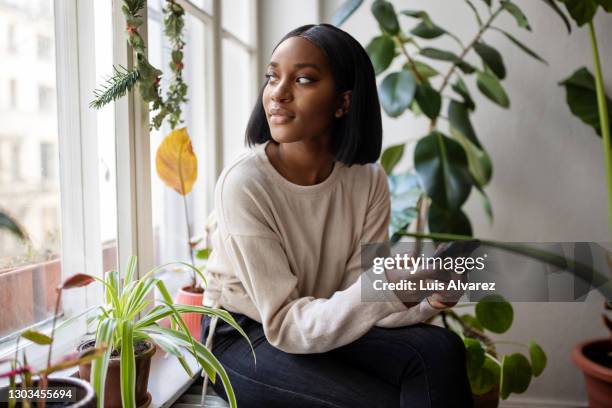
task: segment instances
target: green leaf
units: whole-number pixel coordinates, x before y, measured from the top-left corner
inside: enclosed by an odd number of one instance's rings
[[[470,64],[464,61],[458,61],[456,64],[459,69],[464,73],[467,74],[471,74],[475,72],[476,72],[476,68]]]
[[[413,100],[416,89],[416,82],[412,74],[404,69],[400,71],[392,73],[386,76],[379,87],[380,101],[383,108],[388,115],[392,117],[397,117],[403,113]]]
[[[133,330],[133,321],[126,320],[121,323],[121,342],[120,365],[120,376],[121,394],[122,406],[125,408],[136,408],[135,393],[135,383],[136,373],[134,345]]]
[[[476,317],[483,327],[495,333],[504,333],[511,327],[513,320],[513,310],[512,305],[505,300],[502,296],[494,294],[483,297],[476,305],[475,309]]]
[[[389,176],[392,172],[394,167],[398,164],[402,157],[404,153],[405,144],[397,144],[389,147],[385,149],[381,157],[381,164]]]
[[[462,104],[453,100],[449,105],[449,111],[450,131],[452,136],[459,141],[466,152],[469,170],[477,187],[482,188],[490,182],[492,175],[492,163],[488,154],[480,144],[470,122],[466,107]]]
[[[495,385],[499,384],[501,372],[500,366],[493,359],[486,355],[484,362],[481,368],[474,377],[469,378],[472,391],[474,395],[483,395],[490,391]]]
[[[578,26],[582,26],[592,20],[597,10],[598,3],[593,0],[559,0],[565,4],[567,10],[572,18],[577,24]]]
[[[212,248],[204,248],[202,249],[197,251],[196,253],[196,257],[199,259],[207,260],[212,252]]]
[[[436,76],[440,73],[435,69],[429,65],[423,62],[416,60],[414,60],[414,64],[417,72],[421,78],[426,79],[428,79]],[[409,64],[408,67],[410,68]],[[405,68],[406,70],[406,65]]]
[[[452,85],[452,89],[462,97],[464,104],[469,110],[474,111],[476,107],[474,102],[468,89],[466,85],[462,79],[458,78],[456,82]]]
[[[485,351],[481,344],[478,340],[471,338],[465,337],[463,341],[465,346],[466,352],[466,362],[468,377],[476,377],[478,374],[478,372],[482,367],[485,361]]]
[[[417,26],[410,31],[410,33],[418,37],[427,39],[431,39],[436,38],[446,33],[444,29],[432,23],[429,23],[425,21],[421,21]]]
[[[565,15],[561,9],[557,4],[555,0],[541,0],[543,1],[555,11],[562,19],[565,24],[569,34],[571,31],[571,25],[569,20]]]
[[[360,7],[364,0],[347,0],[337,9],[331,19],[330,23],[335,26],[339,27]]]
[[[442,208],[433,201],[431,202],[428,213],[428,226],[431,233],[445,233],[465,235],[472,235],[472,229],[470,221],[463,211],[459,209],[453,211]]]
[[[36,344],[41,345],[48,345],[52,343],[52,338],[44,334],[34,330],[26,330],[20,334],[21,337],[31,341]]]
[[[448,61],[457,63],[461,61],[459,57],[455,54],[451,52],[435,48],[429,47],[421,49],[420,54],[424,56],[432,59],[439,60]]]
[[[400,12],[400,14],[420,19],[431,23],[431,19],[428,13],[424,11],[420,10],[404,10]]]
[[[542,348],[533,340],[529,342],[529,351],[531,363],[533,371],[533,376],[538,377],[542,373],[546,366],[547,362],[547,358],[546,354]]]
[[[389,228],[389,234],[392,242],[397,242],[400,237],[396,234],[405,230],[416,217],[417,213],[416,206],[419,198],[423,192],[420,187],[416,175],[411,170],[400,174],[389,175],[388,178],[389,189],[391,197],[391,218]]]
[[[386,35],[382,35],[374,38],[366,48],[366,50],[372,62],[376,75],[380,74],[389,67],[395,56],[395,44],[392,38]]]
[[[510,105],[510,101],[504,89],[498,79],[493,75],[486,72],[479,71],[477,78],[477,85],[480,91],[488,98],[492,101],[504,108],[508,108]]]
[[[466,200],[470,192],[472,184],[465,152],[459,143],[438,132],[434,131],[417,143],[414,153],[414,164],[421,185],[434,202],[443,208],[453,211],[458,210]]]
[[[391,35],[397,35],[399,32],[399,25],[395,11],[392,4],[385,0],[375,0],[371,7],[371,11],[374,16],[378,22],[382,30],[387,33]]]
[[[437,118],[440,112],[442,101],[441,95],[434,89],[430,85],[426,84],[419,84],[416,89],[415,98],[422,112],[428,117],[433,120]]]
[[[502,55],[494,48],[481,41],[474,44],[474,49],[480,57],[485,65],[488,66],[499,79],[504,79],[506,76],[506,69],[503,60]]]
[[[506,355],[503,357],[502,364],[500,384],[500,397],[505,400],[509,397],[510,393],[522,393],[526,391],[530,383],[532,375],[532,369],[526,357],[519,353],[515,353],[511,355]]]
[[[601,123],[599,118],[599,114],[595,84],[595,80],[593,76],[586,67],[582,67],[566,79],[560,82],[560,85],[564,86],[566,91],[566,101],[572,113],[586,124],[592,127],[601,138]],[[610,117],[612,117],[612,101],[606,96],[608,112]]]
[[[491,7],[491,0],[482,0],[488,5],[486,6]]]
[[[482,202],[483,208],[487,217],[488,222],[491,224],[493,223],[493,219],[494,217],[491,203],[487,195],[483,189],[480,186],[476,185],[476,188],[479,193]]]
[[[528,30],[531,31],[531,28],[529,24],[528,20],[526,16],[522,11],[516,4],[509,0],[502,0],[501,3],[502,7],[512,15],[516,20],[519,26]]]
[[[480,324],[476,318],[476,317],[470,314],[464,314],[460,316],[461,320],[467,325],[480,331],[484,331],[484,329]]]
[[[98,407],[104,407],[104,398],[105,394],[103,391],[105,388],[107,372],[111,354],[113,350],[113,338],[116,326],[116,319],[109,318],[101,321],[96,334],[96,340],[95,347],[98,348],[106,345],[107,347],[101,359],[94,360],[92,364],[91,375],[90,382],[97,396],[98,403]]]
[[[545,60],[532,50],[522,43],[517,39],[506,31],[499,29],[496,30],[500,32],[503,34],[513,43],[526,53],[532,57],[538,60],[547,65],[548,65],[547,61]]]
[[[5,211],[0,211],[0,229],[7,229],[17,237],[22,239],[26,239],[27,237],[26,233],[16,220],[9,215]]]

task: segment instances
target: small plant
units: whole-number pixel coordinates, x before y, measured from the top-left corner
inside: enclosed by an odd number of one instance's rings
[[[95,346],[109,344],[101,359],[93,363],[91,374],[91,382],[98,397],[99,407],[103,407],[106,376],[112,351],[117,351],[120,355],[120,378],[122,403],[124,408],[132,408],[136,406],[135,395],[135,358],[134,349],[137,342],[150,341],[169,354],[177,358],[188,375],[193,375],[182,353],[184,350],[193,356],[214,383],[218,373],[225,388],[231,408],[236,408],[236,399],[226,371],[212,353],[190,334],[180,313],[197,313],[221,318],[241,333],[248,342],[248,337],[227,311],[203,306],[175,305],[163,281],[155,277],[155,272],[169,265],[178,264],[188,267],[206,281],[200,270],[187,263],[177,262],[156,267],[139,279],[135,278],[136,264],[136,258],[131,256],[123,283],[116,271],[107,272],[104,279],[94,278],[105,286],[105,304],[99,307],[99,313],[92,319],[97,322],[96,339]],[[162,296],[161,304],[147,310],[151,300],[151,291],[156,287]],[[171,328],[165,328],[157,323],[166,317],[170,318]]]
[[[100,358],[106,348],[106,344],[102,344],[81,353],[73,353],[62,358],[58,362],[52,363],[52,350],[55,337],[56,325],[63,290],[85,286],[94,281],[86,276],[78,274],[67,279],[56,289],[57,297],[50,336],[31,329],[24,330],[17,337],[14,356],[10,358],[0,359],[0,365],[9,364],[10,370],[6,372],[0,372],[0,379],[9,378],[9,389],[14,395],[18,387],[25,389],[35,386],[44,391],[49,383],[49,375],[55,372],[78,366]],[[22,338],[42,346],[48,345],[47,361],[45,368],[38,370],[29,365],[25,352],[19,357],[19,343]],[[54,378],[53,382],[68,382],[69,386],[74,385],[83,386],[78,380]],[[18,400],[14,398],[9,398],[8,403],[9,408],[14,407]],[[22,407],[30,407],[30,402],[25,400],[21,400]],[[41,399],[38,406],[44,408],[45,400]]]

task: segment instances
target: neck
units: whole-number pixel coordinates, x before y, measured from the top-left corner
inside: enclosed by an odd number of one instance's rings
[[[313,185],[318,184],[325,180],[332,172],[334,164],[334,160],[329,149],[329,138],[323,138],[320,140],[312,140],[289,143],[278,143],[271,141],[266,152],[272,164],[279,173],[288,180],[295,184],[302,185]]]

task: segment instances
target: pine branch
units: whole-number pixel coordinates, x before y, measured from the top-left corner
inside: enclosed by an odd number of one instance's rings
[[[141,76],[137,68],[131,71],[120,65],[119,68],[113,66],[114,72],[112,76],[106,79],[106,83],[94,91],[95,99],[90,103],[90,107],[97,109],[101,108],[107,104],[123,96],[132,89]]]

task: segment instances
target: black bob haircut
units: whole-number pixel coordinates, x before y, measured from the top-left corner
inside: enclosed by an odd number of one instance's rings
[[[346,32],[332,25],[326,24],[301,26],[285,35],[275,48],[285,40],[292,37],[303,37],[318,46],[323,52],[330,66],[337,92],[352,91],[348,112],[340,118],[335,118],[332,131],[331,152],[336,160],[347,165],[372,163],[377,161],[380,155],[382,144],[382,123],[374,69],[368,55],[359,42]],[[272,139],[262,101],[263,90],[267,84],[263,85],[249,120],[246,131],[246,145],[251,146],[260,144]]]

